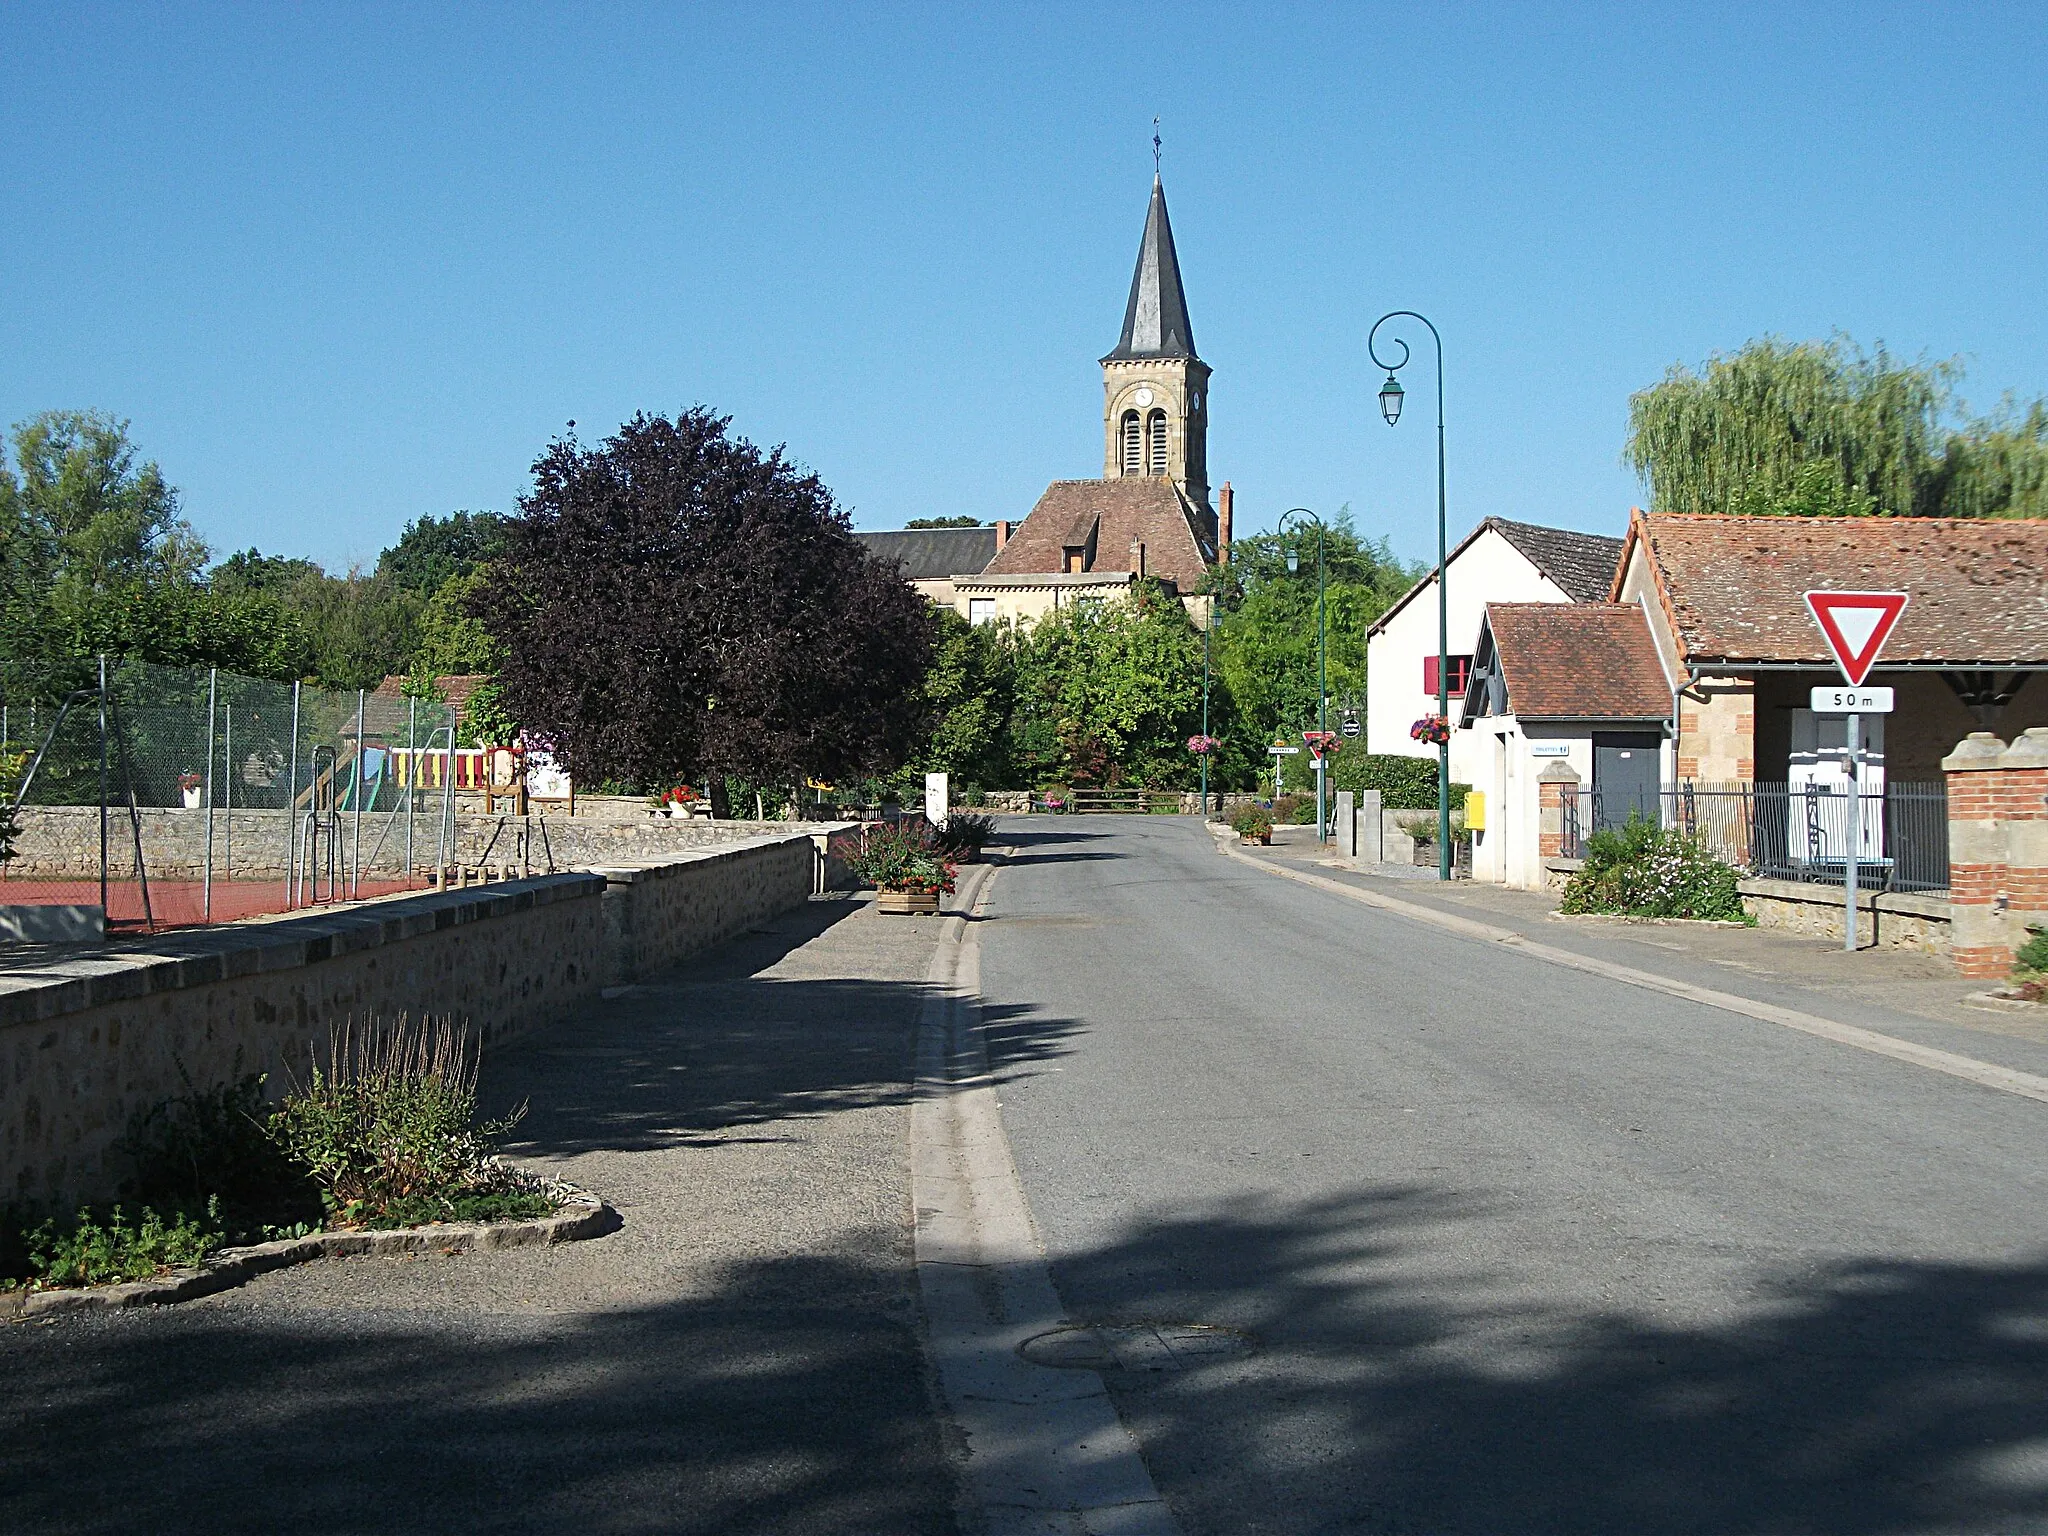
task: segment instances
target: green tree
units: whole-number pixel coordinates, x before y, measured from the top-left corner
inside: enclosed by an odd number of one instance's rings
[[[1198,768],[1184,744],[1200,725],[1203,640],[1180,602],[1155,581],[1136,586],[1127,602],[1082,602],[1060,610],[1018,634],[1016,705],[1009,733],[1011,758],[1021,772],[1035,781],[1053,777],[1079,784],[1188,787]]]
[[[503,663],[503,649],[471,610],[488,581],[484,570],[473,569],[467,573],[450,576],[424,605],[418,624],[414,667],[434,675],[492,673]]]
[[[494,512],[457,511],[441,518],[426,515],[408,524],[397,541],[381,554],[375,571],[425,599],[440,591],[452,577],[467,576],[503,550],[507,517]]]
[[[993,625],[970,625],[952,610],[941,610],[934,656],[921,688],[928,716],[933,723],[929,736],[908,765],[917,773],[945,771],[960,785],[1007,786],[1012,778],[1006,748],[1006,731],[1014,705],[1016,674],[1016,643],[1011,632]]]
[[[1675,365],[1661,382],[1632,396],[1624,460],[1646,480],[1653,507],[1666,512],[1798,515],[2034,516],[2048,512],[2048,408],[2038,401],[2022,410],[2009,401],[1989,417],[1969,419],[1956,392],[1962,373],[1956,362],[1901,363],[1881,348],[1869,355],[1844,338],[1792,343],[1766,336],[1732,354],[1711,356],[1697,372]]]
[[[908,530],[959,528],[969,528],[983,526],[982,520],[972,516],[962,515],[956,516],[909,519],[904,526]]]
[[[15,426],[13,443],[21,510],[54,546],[53,590],[59,609],[75,609],[95,594],[113,591],[136,582],[191,580],[205,566],[207,548],[179,513],[178,492],[166,483],[156,462],[143,460],[128,436],[128,423],[101,412],[50,411]]]
[[[1212,764],[1212,783],[1241,788],[1257,784],[1271,767],[1264,750],[1277,734],[1298,742],[1300,730],[1315,727],[1318,698],[1317,588],[1314,531],[1287,539],[1268,533],[1233,541],[1230,565],[1214,569],[1209,585],[1220,607],[1212,666],[1230,705],[1231,728],[1211,730],[1225,743]],[[1327,684],[1332,700],[1362,699],[1366,688],[1367,630],[1420,575],[1420,569],[1397,560],[1386,542],[1361,539],[1347,511],[1333,517],[1324,538]],[[1290,543],[1298,556],[1298,571],[1290,573],[1285,563]]]

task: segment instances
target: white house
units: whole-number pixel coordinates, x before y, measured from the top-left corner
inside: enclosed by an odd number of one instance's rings
[[[1596,603],[1608,600],[1623,540],[1488,517],[1467,535],[1446,558],[1450,663],[1449,693],[1454,721],[1466,687],[1484,613],[1488,603]],[[1411,739],[1408,732],[1417,718],[1437,710],[1438,608],[1434,568],[1376,622],[1368,632],[1367,751],[1430,757],[1435,749]],[[1467,732],[1452,737],[1451,764],[1453,780],[1469,783],[1478,764],[1465,761],[1473,744]]]
[[[1480,800],[1466,802],[1473,833],[1473,878],[1538,889],[1546,880],[1545,860],[1563,850],[1543,844],[1542,785],[1547,770],[1570,768],[1572,784],[1592,791],[1584,809],[1596,825],[1620,825],[1632,811],[1657,816],[1662,756],[1674,696],[1654,648],[1648,617],[1640,604],[1489,603],[1481,626],[1469,687],[1455,705],[1454,758]]]

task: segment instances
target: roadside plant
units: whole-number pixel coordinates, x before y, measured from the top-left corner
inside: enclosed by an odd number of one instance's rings
[[[30,1285],[51,1288],[145,1280],[170,1269],[195,1266],[225,1242],[217,1201],[209,1201],[201,1216],[175,1211],[167,1222],[163,1213],[149,1207],[131,1213],[120,1204],[104,1210],[81,1208],[70,1221],[47,1220],[26,1233],[22,1242]]]
[[[1308,824],[1314,820],[1314,796],[1291,792],[1282,795],[1273,801],[1271,810],[1272,820],[1277,824]]]
[[[2048,926],[2032,923],[2028,928],[2029,938],[2018,949],[2015,956],[2015,973],[2029,973],[2039,976],[2048,976]]]
[[[28,753],[8,750],[5,743],[0,743],[0,866],[15,859],[19,828],[17,797],[20,793],[20,782],[28,760]]]
[[[1272,814],[1262,806],[1248,805],[1241,807],[1230,815],[1229,825],[1242,839],[1261,841],[1270,838],[1274,825]]]
[[[979,858],[982,850],[993,837],[995,829],[995,819],[992,815],[956,811],[949,816],[946,827],[934,833],[932,841],[934,849],[944,856],[960,861],[972,861]]]
[[[1634,814],[1625,826],[1598,830],[1586,839],[1583,867],[1568,881],[1560,905],[1561,912],[1752,923],[1742,906],[1737,871],[1715,856],[1700,839]]]
[[[882,890],[924,894],[953,892],[956,872],[954,864],[923,835],[900,827],[881,825],[870,828],[862,846],[848,853],[846,866],[863,884]]]
[[[469,1219],[479,1197],[504,1193],[508,1172],[495,1158],[496,1143],[524,1117],[525,1105],[499,1120],[479,1121],[476,1088],[480,1044],[472,1033],[446,1016],[413,1021],[403,1015],[391,1026],[372,1018],[358,1027],[353,1021],[331,1036],[324,1064],[316,1055],[305,1084],[295,1083],[270,1121],[271,1133],[290,1155],[310,1169],[328,1213],[341,1225],[408,1225],[430,1220]],[[542,1214],[553,1204],[536,1194],[518,1214]]]
[[[123,1197],[156,1208],[191,1211],[206,1209],[211,1201],[236,1239],[254,1237],[270,1226],[320,1218],[322,1209],[318,1191],[305,1168],[294,1162],[270,1132],[264,1073],[241,1074],[239,1054],[231,1081],[203,1090],[195,1086],[182,1061],[176,1063],[186,1091],[135,1113],[116,1148],[132,1162],[135,1172],[122,1186]]]

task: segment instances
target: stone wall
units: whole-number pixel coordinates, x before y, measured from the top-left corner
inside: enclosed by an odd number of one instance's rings
[[[1949,953],[1952,927],[1950,903],[1945,896],[1904,893],[1878,894],[1859,892],[1858,942],[1874,948],[1907,950],[1939,955]],[[1739,884],[1744,910],[1756,919],[1758,926],[1841,942],[1844,936],[1845,893],[1840,887],[1767,879],[1744,879]]]
[[[461,811],[454,817],[454,863],[550,872],[666,855],[768,835],[832,830],[841,824],[676,819],[648,814],[642,802],[637,815],[484,814]],[[93,806],[25,807],[15,857],[6,868],[8,879],[97,879],[100,853],[100,812]],[[281,810],[214,810],[212,854],[214,879],[285,880],[288,813]],[[144,865],[152,879],[201,879],[207,859],[207,815],[203,809],[144,807],[139,812]],[[365,878],[396,878],[406,867],[408,817],[394,812],[371,812],[360,818],[360,874]],[[133,878],[135,835],[128,811],[121,807],[108,815],[108,864],[116,878]],[[426,810],[410,819],[413,869],[431,870],[441,846],[439,819]],[[345,867],[353,867],[358,833],[355,817],[343,812],[340,824]]]
[[[656,862],[598,869],[607,882],[604,906],[607,983],[629,981],[660,970],[805,901],[813,893],[817,852],[807,836],[769,836],[705,849]]]
[[[1677,779],[1717,783],[1755,780],[1756,769],[1754,684],[1747,678],[1702,678],[1689,688],[1680,703],[1680,726],[1675,755]]]
[[[812,893],[815,846],[808,834],[784,834],[609,871],[542,876],[464,891],[390,898],[310,914],[164,935],[69,959],[15,959],[0,975],[0,1197],[60,1204],[116,1196],[123,1169],[115,1145],[135,1112],[180,1091],[185,1080],[209,1086],[246,1071],[267,1071],[274,1091],[349,1019],[450,1014],[473,1025],[489,1045],[591,1003],[603,986],[673,963],[803,901]]]

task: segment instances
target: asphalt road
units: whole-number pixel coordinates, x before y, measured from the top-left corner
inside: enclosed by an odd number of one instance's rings
[[[1158,1485],[1190,1536],[1290,1533],[1931,1533],[2048,1531],[2048,1107],[1772,1025],[1567,970],[1270,877],[1219,855],[1199,826],[1169,817],[1013,822],[1016,847],[976,933],[1005,1123],[1062,1297],[1074,1318],[1110,1324],[1185,1323],[1239,1330],[1249,1352],[1108,1375]]]

